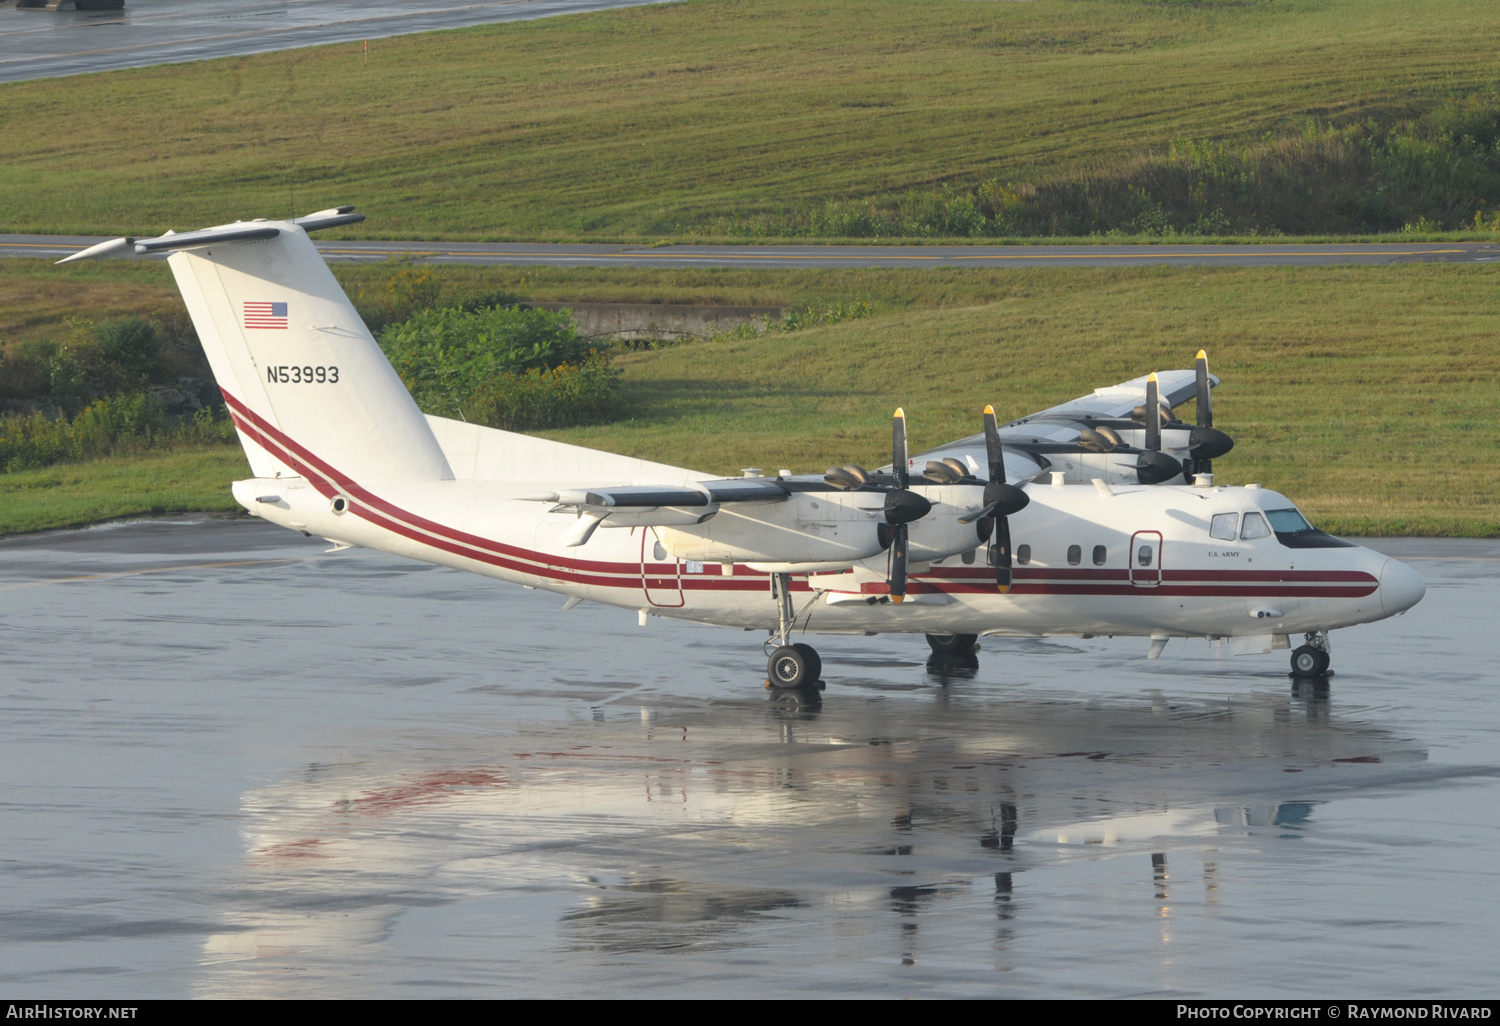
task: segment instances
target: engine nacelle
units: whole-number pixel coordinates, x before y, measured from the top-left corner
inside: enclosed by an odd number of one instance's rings
[[[795,492],[787,501],[773,504],[725,504],[715,517],[699,525],[655,527],[656,536],[676,559],[709,562],[811,563],[820,564],[854,562],[878,554],[883,548],[880,528],[884,521],[880,514],[861,508],[880,505],[883,497],[876,492]]]
[[[978,523],[960,524],[957,519],[981,503],[977,500],[970,505],[941,500],[936,494],[928,494],[933,503],[933,509],[927,516],[909,525],[908,532],[909,559],[914,562],[934,561],[974,549],[982,543]],[[930,492],[951,491],[955,489],[931,489]],[[982,494],[979,489],[968,489],[978,495]]]

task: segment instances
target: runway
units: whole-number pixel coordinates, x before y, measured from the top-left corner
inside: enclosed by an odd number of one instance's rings
[[[121,10],[60,12],[0,7],[0,82],[52,77],[274,51],[484,24],[587,12],[658,2],[662,0],[500,0],[448,3],[395,0],[251,0],[229,4],[221,0],[129,0]]]
[[[1385,265],[1415,262],[1474,263],[1500,262],[1500,243],[1214,245],[820,246],[815,245],[655,246],[517,243],[453,243],[420,241],[374,242],[322,241],[316,244],[328,262],[379,262],[406,258],[423,263],[492,266],[496,265],[765,268],[770,269],[997,267],[1081,266],[1086,267],[1152,266],[1288,266]],[[0,257],[28,256],[57,259],[102,241],[104,237],[17,235],[0,235]]]
[[[360,550],[342,552],[257,521],[182,517],[0,539],[0,624],[8,646],[0,691],[0,989],[15,997],[793,996],[1354,997],[1452,998],[1490,993],[1496,941],[1500,699],[1494,690],[1500,541],[1376,541],[1425,574],[1427,599],[1398,619],[1336,633],[1331,685],[1290,684],[1283,653],[1234,659],[1202,642],[1173,642],[1160,661],[1146,661],[1144,640],[985,641],[974,662],[934,664],[921,637],[821,638],[828,689],[820,706],[767,697],[758,636],[654,621],[588,603],[562,614],[558,597]]]

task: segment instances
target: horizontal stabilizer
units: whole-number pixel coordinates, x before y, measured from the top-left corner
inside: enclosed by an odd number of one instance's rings
[[[280,225],[292,224],[308,232],[364,221],[365,215],[355,212],[353,206],[342,206],[319,211],[287,222],[267,222],[264,218],[182,233],[168,232],[160,237],[145,239],[126,237],[111,239],[86,248],[57,261],[61,264],[91,259],[140,256],[198,248],[221,243],[262,241],[277,238],[282,232]]]

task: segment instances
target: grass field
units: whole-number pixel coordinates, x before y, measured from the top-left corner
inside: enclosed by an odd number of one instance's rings
[[[1078,0],[996,3],[950,0],[694,0],[680,3],[376,41],[365,64],[356,44],[0,86],[0,230],[140,234],[353,202],[373,216],[360,230],[373,237],[572,239],[674,234],[724,218],[736,222],[806,205],[997,181],[1024,183],[1111,166],[1183,139],[1250,141],[1301,126],[1308,117],[1336,124],[1414,115],[1446,97],[1493,92],[1500,26],[1492,0],[1258,0],[1190,3]]]
[[[839,271],[664,271],[645,269],[445,269],[447,291],[523,292],[535,299],[668,299],[797,305],[856,300],[872,302],[874,316],[833,326],[624,354],[619,359],[630,418],[604,426],[549,432],[549,436],[724,474],[752,465],[808,473],[848,459],[876,466],[888,460],[889,415],[898,404],[906,408],[915,446],[931,446],[978,430],[978,411],[990,401],[1005,418],[1023,415],[1154,368],[1187,366],[1202,346],[1225,383],[1216,396],[1216,422],[1237,438],[1237,449],[1214,468],[1225,483],[1260,482],[1292,496],[1322,526],[1345,533],[1492,536],[1500,532],[1500,393],[1500,267],[1407,265],[1357,268]],[[0,475],[0,532],[58,526],[153,509],[230,508],[227,483],[247,472],[238,450],[225,448]],[[338,268],[351,292],[381,290],[392,274],[390,268]],[[151,300],[165,269],[112,263]],[[101,288],[120,283],[101,269],[90,281]],[[59,274],[50,288],[63,292],[69,281]]]
[[[186,511],[228,512],[239,508],[230,495],[229,483],[250,473],[239,446],[217,446],[209,448],[142,454],[94,462],[58,465],[24,473],[0,474],[0,535],[56,528],[82,526],[120,517]]]

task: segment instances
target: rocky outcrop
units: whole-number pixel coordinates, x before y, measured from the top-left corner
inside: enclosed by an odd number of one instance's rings
[[[151,386],[148,390],[163,406],[170,418],[189,416],[204,408],[212,409],[217,414],[222,414],[225,405],[219,387],[214,381],[190,377],[179,377],[175,385],[165,385]]]

